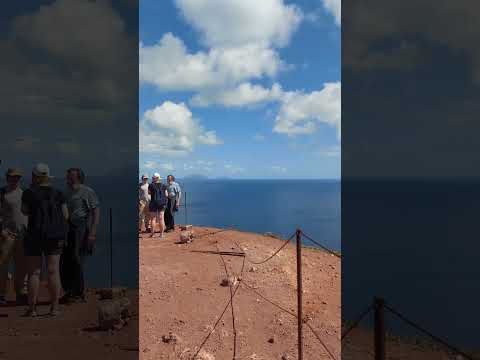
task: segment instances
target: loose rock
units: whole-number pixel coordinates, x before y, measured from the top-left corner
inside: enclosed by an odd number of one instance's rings
[[[178,342],[179,338],[177,335],[170,331],[168,335],[163,335],[162,337],[162,341],[165,343],[171,344],[175,344]]]
[[[98,313],[99,329],[104,330],[119,329],[125,325],[126,321],[130,315],[129,306],[130,306],[130,302],[128,298],[119,298],[110,301],[106,301],[101,303],[98,307]]]

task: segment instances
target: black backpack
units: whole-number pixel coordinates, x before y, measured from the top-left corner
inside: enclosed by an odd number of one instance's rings
[[[58,192],[52,188],[48,188],[48,196],[42,196],[39,190],[34,190],[33,192],[35,196],[37,205],[34,211],[35,211],[33,218],[34,222],[31,227],[31,231],[40,236],[47,241],[65,241],[67,232],[66,223],[62,210],[61,205],[56,199]]]

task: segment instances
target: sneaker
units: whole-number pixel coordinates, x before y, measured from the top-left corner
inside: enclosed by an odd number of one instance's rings
[[[49,314],[47,314],[51,317],[56,317],[60,315],[61,313],[59,309],[57,308],[53,308],[53,306],[50,310]]]
[[[7,303],[7,301],[4,295],[1,295],[0,298],[0,305],[6,305]]]
[[[24,317],[37,317],[38,315],[35,308],[30,308],[25,312]]]

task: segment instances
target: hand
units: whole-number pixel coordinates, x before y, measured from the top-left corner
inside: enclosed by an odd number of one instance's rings
[[[96,240],[96,233],[90,233],[88,236],[87,240],[88,244],[88,246],[90,249],[93,248],[94,245]]]

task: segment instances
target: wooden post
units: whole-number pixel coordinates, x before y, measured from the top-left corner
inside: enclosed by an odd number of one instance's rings
[[[110,287],[113,288],[113,219],[112,208],[110,208],[109,211],[109,230],[110,256]]]
[[[298,327],[298,360],[303,360],[303,326],[302,303],[302,269],[301,246],[301,230],[297,228],[296,235],[296,239],[297,261],[297,305]]]
[[[374,336],[375,356],[375,360],[386,360],[385,335],[385,330],[384,307],[384,299],[375,297],[374,300]]]

